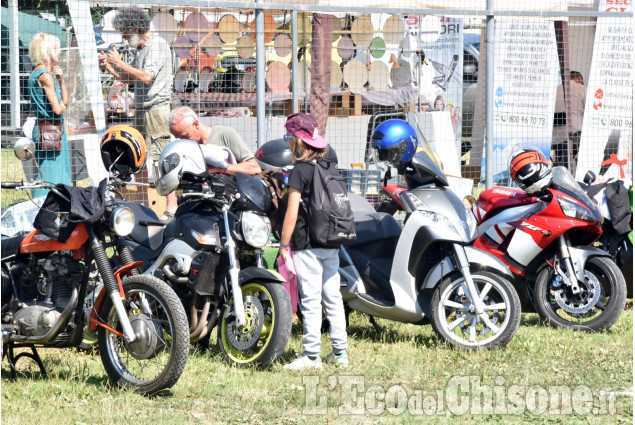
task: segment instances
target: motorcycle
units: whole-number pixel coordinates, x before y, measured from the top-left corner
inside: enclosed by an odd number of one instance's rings
[[[585,190],[591,199],[598,200],[599,206],[606,206],[606,210],[602,209],[604,219],[602,223],[602,235],[596,244],[602,249],[608,252],[622,273],[627,286],[627,298],[633,298],[633,232],[632,228],[633,190],[632,184],[627,192],[620,191],[616,193],[615,187],[623,184],[619,181],[610,181],[610,182],[592,185],[593,181],[585,186]],[[621,211],[615,208],[620,201],[623,206],[627,201],[630,206],[630,214],[626,214],[629,210]],[[607,196],[606,191],[608,185],[614,186],[611,196]]]
[[[97,340],[101,360],[108,375],[115,384],[148,395],[170,388],[177,382],[185,367],[189,351],[189,341],[185,311],[174,291],[159,279],[149,276],[133,275],[132,270],[140,264],[136,261],[113,271],[112,262],[121,261],[112,252],[119,239],[131,231],[134,218],[132,210],[114,198],[108,190],[118,185],[116,179],[104,179],[98,188],[73,188],[63,185],[54,185],[41,180],[30,182],[2,182],[1,187],[6,189],[27,190],[46,187],[51,192],[42,207],[40,224],[51,227],[44,232],[35,229],[26,235],[2,238],[2,315],[1,319],[3,354],[8,359],[12,379],[16,378],[16,362],[22,357],[30,358],[37,363],[42,374],[46,375],[45,367],[37,351],[40,347],[55,348],[80,347],[84,339]],[[20,160],[31,160],[35,147],[31,139],[20,139],[13,150]],[[77,199],[95,201],[84,206],[92,215],[77,219]],[[31,352],[14,353],[16,348],[30,348]],[[57,240],[48,235],[57,230],[60,236]]]
[[[292,320],[290,299],[282,284],[283,278],[275,272],[265,269],[263,261],[263,248],[267,245],[271,231],[270,221],[265,214],[271,207],[271,194],[260,178],[239,173],[234,177],[221,174],[208,174],[199,144],[188,140],[177,140],[168,145],[161,154],[157,191],[164,195],[178,188],[184,190],[174,217],[167,225],[162,224],[153,211],[139,204],[131,205],[137,218],[133,231],[120,242],[131,252],[131,257],[143,261],[140,271],[146,276],[157,276],[174,288],[188,312],[190,327],[190,341],[205,346],[214,328],[218,327],[217,340],[222,356],[231,364],[243,367],[251,365],[268,366],[284,351],[290,336]],[[172,186],[166,187],[166,181],[172,179]],[[175,161],[180,168],[170,168]],[[187,158],[180,155],[187,151]]]
[[[612,260],[610,254],[591,245],[602,235],[602,217],[599,209],[581,188],[567,169],[563,167],[553,167],[553,180],[545,191],[537,196],[532,196],[521,190],[507,187],[493,187],[481,193],[472,210],[477,220],[479,237],[474,246],[494,255],[507,264],[516,278],[525,288],[530,302],[542,319],[555,327],[563,327],[575,330],[598,331],[607,329],[616,322],[625,307],[626,284],[620,270]]]
[[[340,247],[340,261],[341,291],[346,311],[354,310],[376,317],[380,317],[405,323],[422,324],[431,323],[434,331],[445,341],[453,346],[472,349],[502,347],[511,341],[520,323],[520,302],[517,294],[510,282],[511,276],[505,265],[495,257],[470,246],[477,236],[475,219],[458,198],[448,187],[448,183],[436,162],[424,149],[414,155],[404,174],[409,185],[399,196],[408,214],[403,229],[391,215],[375,211],[368,201],[361,196],[349,193],[357,237],[355,241]]]

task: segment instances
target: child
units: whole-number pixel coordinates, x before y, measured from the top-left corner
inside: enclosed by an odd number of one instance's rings
[[[348,367],[346,323],[340,287],[338,248],[324,248],[310,239],[309,228],[310,224],[306,206],[310,200],[314,166],[313,161],[326,155],[327,141],[318,134],[318,124],[311,115],[303,113],[290,114],[285,125],[287,132],[285,137],[294,155],[295,165],[289,176],[289,199],[280,239],[280,254],[285,262],[291,248],[299,285],[304,328],[303,341],[304,355],[284,366],[285,369],[296,370],[313,368],[322,369],[322,362],[320,355],[322,312],[323,306],[330,324],[330,335],[334,351],[325,358],[325,362],[333,362],[342,367]]]

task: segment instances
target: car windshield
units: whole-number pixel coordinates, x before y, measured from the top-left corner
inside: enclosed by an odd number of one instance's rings
[[[581,202],[593,210],[597,208],[596,204],[591,200],[587,194],[583,191],[578,183],[568,170],[567,168],[561,166],[553,167],[553,178],[551,186],[552,188],[567,194]]]

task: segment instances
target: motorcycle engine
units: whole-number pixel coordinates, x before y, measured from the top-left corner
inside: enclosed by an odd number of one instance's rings
[[[57,253],[40,260],[33,260],[28,265],[14,266],[11,271],[19,271],[13,276],[19,293],[10,301],[8,306],[3,306],[2,320],[3,330],[7,329],[6,325],[10,326],[14,332],[22,335],[33,336],[45,335],[56,323],[71,297],[73,285],[78,286],[81,279],[83,265],[69,255]]]

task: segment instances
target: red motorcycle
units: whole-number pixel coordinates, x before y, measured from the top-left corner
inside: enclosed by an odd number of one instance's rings
[[[493,187],[481,193],[472,210],[477,219],[479,236],[474,246],[493,254],[506,263],[521,285],[527,289],[527,295],[538,314],[552,326],[589,331],[595,331],[607,329],[616,322],[625,306],[626,286],[623,275],[607,253],[591,245],[602,235],[602,217],[599,209],[580,187],[568,170],[563,167],[545,168],[537,173],[533,182],[524,184],[514,176],[513,162],[511,170],[512,177],[523,190],[504,187]]]

